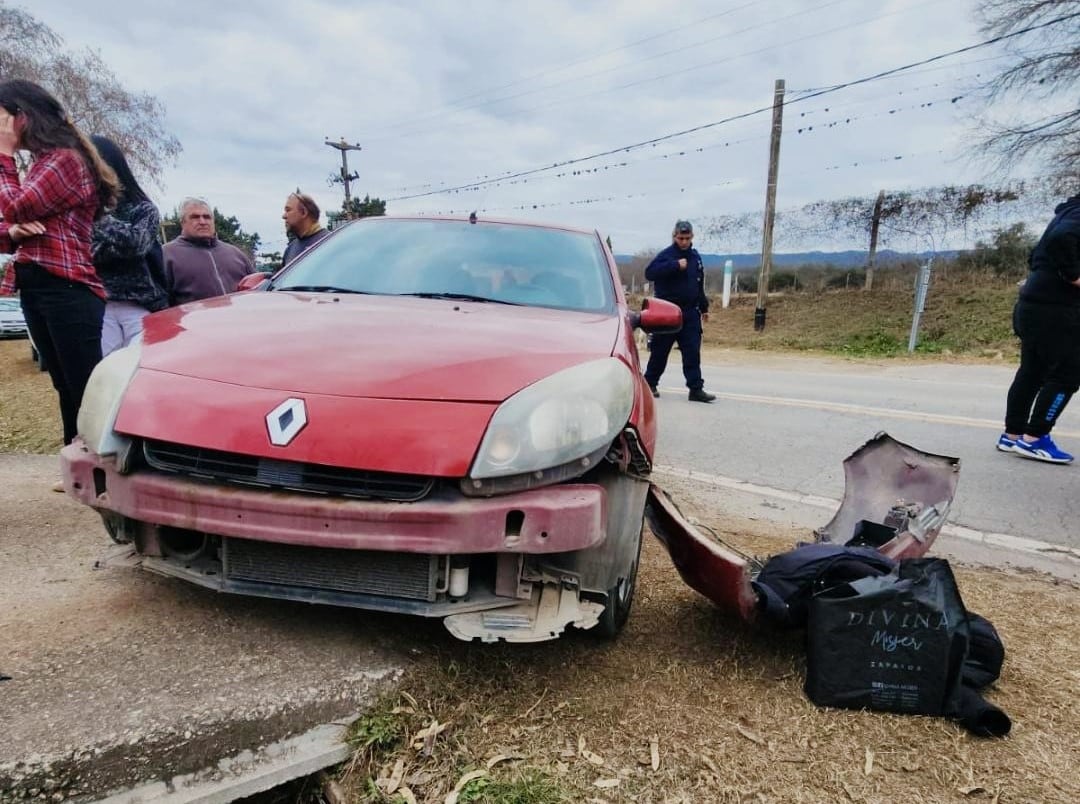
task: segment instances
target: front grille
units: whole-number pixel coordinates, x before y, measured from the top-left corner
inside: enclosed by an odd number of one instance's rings
[[[352,550],[288,545],[234,538],[222,539],[224,572],[226,579],[350,593],[393,597],[435,602],[439,579],[439,559],[435,555]]]
[[[435,479],[424,476],[376,472],[265,458],[150,440],[144,442],[143,450],[147,463],[155,469],[221,481],[272,488],[282,488],[305,492],[404,502],[422,499],[433,489]]]

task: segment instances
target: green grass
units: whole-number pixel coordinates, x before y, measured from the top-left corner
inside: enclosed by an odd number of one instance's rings
[[[721,309],[718,298],[713,297],[710,320],[705,326],[704,345],[708,347],[770,351],[814,352],[854,358],[884,358],[906,356],[914,308],[914,291],[909,277],[882,275],[871,293],[858,288],[811,292],[771,294],[766,303],[766,326],[760,333],[752,329],[757,295],[747,294],[734,297],[729,309]],[[952,272],[932,278],[918,334],[915,356],[999,360],[1016,358],[1019,345],[1011,330],[1011,312],[1017,293],[1015,277],[997,277],[988,272]]]
[[[354,722],[348,733],[347,742],[360,752],[369,752],[373,754],[386,753],[398,747],[406,733],[405,725],[400,717],[391,712],[392,702],[382,702],[373,711]]]
[[[461,790],[458,800],[460,804],[558,804],[569,800],[551,778],[535,769],[521,773],[519,779],[503,780],[486,777],[472,780]]]

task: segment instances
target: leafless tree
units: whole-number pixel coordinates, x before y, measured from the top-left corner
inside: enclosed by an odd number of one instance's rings
[[[982,153],[990,157],[998,171],[1003,172],[1029,158],[1044,167],[1044,175],[1053,177],[1057,192],[1075,192],[1080,174],[1080,0],[979,0],[976,12],[982,31],[991,36],[999,36],[1041,26],[1022,35],[1009,39],[1004,45],[1011,63],[987,81],[983,88],[987,99],[987,111],[980,123]],[[1002,116],[1003,107],[1012,111]],[[1013,101],[1007,108],[1001,101]]]
[[[180,142],[165,128],[165,110],[160,101],[151,94],[134,92],[125,88],[97,51],[87,50],[75,52],[66,50],[63,38],[24,10],[10,6],[0,0],[0,79],[28,79],[45,87],[61,101],[75,123],[86,133],[109,136],[124,150],[134,171],[142,178],[150,179],[160,186],[164,169],[174,163],[181,150]]]

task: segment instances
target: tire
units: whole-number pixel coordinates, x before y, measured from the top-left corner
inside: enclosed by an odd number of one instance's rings
[[[642,539],[642,530],[637,535],[637,548],[633,561],[611,589],[607,593],[604,610],[597,624],[589,631],[600,639],[610,640],[618,636],[628,620],[633,601],[640,558]]]
[[[101,517],[106,531],[113,542],[117,544],[127,544],[132,542],[130,537],[122,533],[122,524],[120,520],[120,516],[111,512],[99,511]]]

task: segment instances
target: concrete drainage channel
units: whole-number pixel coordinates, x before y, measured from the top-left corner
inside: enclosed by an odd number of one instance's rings
[[[344,762],[351,754],[351,749],[344,741],[351,718],[344,721],[318,726],[300,735],[276,742],[254,751],[247,750],[222,760],[215,766],[167,780],[144,784],[100,799],[101,804],[222,804],[265,793]]]

